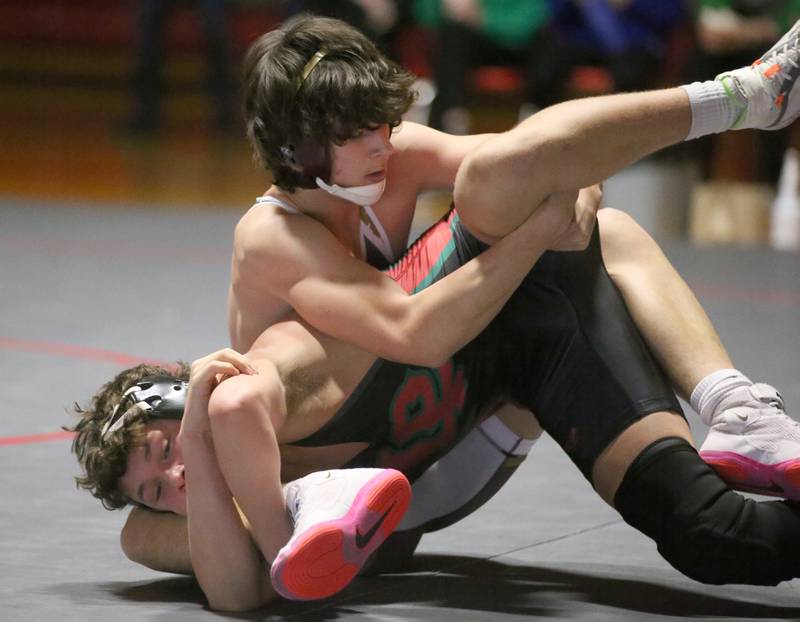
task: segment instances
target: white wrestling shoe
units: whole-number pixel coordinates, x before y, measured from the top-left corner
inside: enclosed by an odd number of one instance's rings
[[[390,469],[342,469],[314,473],[288,484],[285,488],[287,507],[294,524],[294,533],[289,541],[279,552],[271,568],[271,580],[276,591],[285,598],[293,600],[312,600],[325,598],[334,594],[348,585],[371,555],[394,530],[407,510],[411,497],[411,490],[408,480],[398,471]]]
[[[766,384],[758,383],[735,390],[723,400],[718,409],[719,414],[699,452],[701,457],[733,488],[754,493],[800,500],[800,425],[785,414],[783,401],[776,389]]]
[[[800,115],[800,94],[793,93],[800,73],[800,20],[771,48],[750,66],[723,73],[716,77],[723,85],[728,96],[739,112],[731,129],[753,128],[774,130],[786,127]]]

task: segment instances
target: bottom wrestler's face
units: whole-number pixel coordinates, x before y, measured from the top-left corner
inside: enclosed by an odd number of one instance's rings
[[[119,489],[130,499],[153,509],[167,511],[182,515],[186,515],[186,487],[184,475],[184,464],[177,436],[180,428],[180,420],[156,420],[146,425],[144,443],[133,448],[128,456],[127,469],[119,481]]]
[[[381,182],[385,177],[389,159],[394,149],[390,139],[392,132],[388,124],[384,124],[374,129],[365,130],[357,136],[348,140],[343,145],[332,145],[332,161],[331,178],[332,182],[343,187],[356,187]]]

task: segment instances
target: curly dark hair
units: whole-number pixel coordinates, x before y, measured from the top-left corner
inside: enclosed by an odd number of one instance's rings
[[[293,160],[291,152],[305,151],[312,160],[330,162],[330,143],[341,144],[361,131],[387,124],[395,128],[416,97],[411,87],[416,78],[383,55],[365,35],[347,24],[334,19],[302,15],[263,35],[251,45],[243,64],[244,112],[247,132],[257,160],[271,172],[276,185],[291,193],[298,187],[314,187],[315,174],[301,158]],[[321,50],[325,55],[303,80],[301,76],[310,59]]]
[[[122,371],[112,380],[106,384],[92,397],[89,407],[84,410],[76,402],[73,412],[80,418],[73,428],[63,428],[76,433],[72,443],[72,449],[85,475],[75,477],[78,487],[85,489],[101,501],[104,507],[109,510],[122,508],[132,501],[118,489],[118,480],[126,471],[128,454],[131,448],[142,442],[144,435],[144,426],[149,418],[147,413],[141,410],[127,420],[124,426],[114,432],[106,439],[102,439],[101,432],[125,391],[144,377],[158,375],[166,375],[188,380],[190,368],[188,364],[179,361],[172,370],[157,365],[143,364]]]

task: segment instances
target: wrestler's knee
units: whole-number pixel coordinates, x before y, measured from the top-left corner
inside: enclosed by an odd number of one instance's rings
[[[694,580],[711,584],[740,583],[774,585],[795,575],[797,564],[789,559],[797,556],[784,550],[784,537],[797,526],[797,510],[780,503],[756,503],[732,491],[683,439],[667,438],[654,443],[644,450],[630,467],[614,499],[616,508],[627,522],[653,539],[663,557],[675,568]]]
[[[246,427],[251,425],[260,426],[265,419],[274,424],[272,420],[274,413],[269,412],[265,405],[270,401],[265,394],[264,386],[257,377],[245,375],[227,378],[215,388],[210,397],[208,407],[208,415],[213,427],[226,426]]]
[[[529,144],[523,145],[507,135],[500,135],[488,139],[464,158],[456,176],[453,194],[454,202],[463,224],[470,233],[483,242],[490,244],[507,235],[528,218],[534,209],[554,191],[548,184],[548,176],[529,174],[538,169],[540,146]]]

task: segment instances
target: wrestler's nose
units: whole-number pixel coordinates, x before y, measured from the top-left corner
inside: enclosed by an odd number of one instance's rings
[[[177,490],[183,490],[185,487],[185,468],[183,464],[174,463],[167,471],[166,476],[167,480],[172,487]]]
[[[370,154],[374,157],[381,157],[390,155],[394,149],[393,145],[390,140],[391,132],[390,128],[386,125],[375,132],[373,140],[370,146]]]

